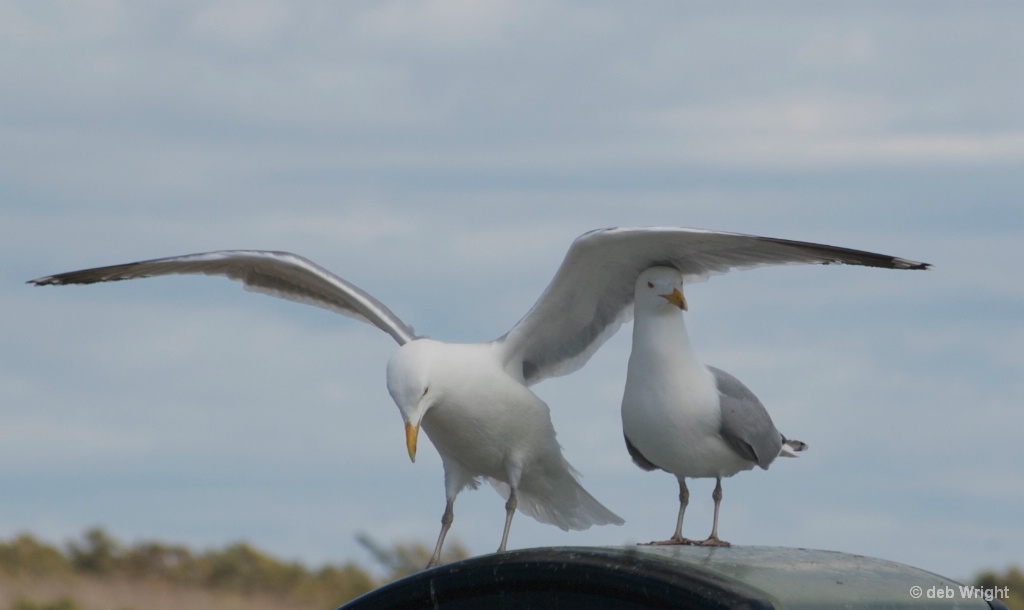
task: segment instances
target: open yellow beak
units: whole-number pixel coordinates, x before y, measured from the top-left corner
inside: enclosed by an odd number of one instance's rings
[[[658,295],[660,296],[673,305],[684,311],[688,309],[687,303],[685,298],[681,291],[677,288],[674,288],[672,293],[665,295]]]
[[[410,423],[406,422],[405,425],[407,449],[408,449],[409,456],[412,462],[415,462],[419,429],[419,425],[414,425]]]

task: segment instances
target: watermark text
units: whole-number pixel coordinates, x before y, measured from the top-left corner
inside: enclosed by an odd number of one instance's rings
[[[1004,600],[1009,597],[1009,586],[995,587],[981,587],[968,585],[948,586],[937,586],[923,587],[915,585],[910,588],[909,592],[912,599],[975,599],[987,601]]]

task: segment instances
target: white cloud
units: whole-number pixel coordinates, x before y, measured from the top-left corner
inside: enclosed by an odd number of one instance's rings
[[[502,45],[505,29],[518,11],[518,3],[503,1],[481,3],[470,0],[392,0],[371,5],[347,29],[352,34],[365,41],[414,50],[416,52],[444,51],[448,52],[467,51],[479,52]]]
[[[862,27],[839,27],[827,27],[820,31],[814,32],[806,43],[797,53],[798,60],[804,63],[817,66],[828,66],[852,64],[865,64],[875,59],[878,53],[877,44],[871,32]]]
[[[650,122],[655,129],[671,129],[685,132],[712,133],[733,132],[735,139],[745,134],[752,137],[779,136],[786,134],[814,134],[822,136],[863,132],[873,133],[881,131],[893,121],[894,109],[883,100],[864,96],[844,96],[832,99],[816,97],[811,94],[781,99],[765,99],[745,100],[736,103],[674,108],[656,115],[638,117],[639,123]]]
[[[122,0],[83,0],[79,1],[44,2],[0,2],[0,37],[10,45],[25,48],[54,44],[79,44],[102,41],[126,26],[126,11]]]
[[[991,134],[937,133],[909,133],[900,127],[916,110],[881,98],[857,95],[823,98],[810,95],[780,99],[745,99],[741,102],[698,106],[689,105],[636,116],[635,122],[647,135],[646,143],[655,147],[645,155],[651,162],[664,162],[673,157],[680,162],[730,167],[807,168],[832,168],[909,166],[961,164],[1014,164],[1024,162],[1024,130]]]
[[[213,42],[236,48],[252,49],[280,36],[289,18],[288,4],[274,0],[220,0],[200,7],[192,19],[191,28],[198,35]]]

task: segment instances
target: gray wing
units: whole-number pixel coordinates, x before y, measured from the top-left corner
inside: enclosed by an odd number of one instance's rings
[[[728,445],[745,459],[754,462],[763,469],[767,469],[770,464],[780,453],[784,439],[783,435],[775,427],[766,409],[756,396],[740,381],[725,371],[709,366],[708,369],[713,373],[719,393],[721,412],[721,435]]]
[[[652,228],[604,228],[586,233],[575,240],[551,282],[529,312],[500,340],[509,363],[521,362],[523,378],[530,384],[552,376],[564,375],[580,368],[599,346],[631,318],[636,277],[645,269],[655,266],[669,266],[680,270],[690,283],[717,273],[766,265],[802,263],[809,264],[850,264],[895,269],[925,269],[930,265],[886,255],[832,246],[764,237],[686,228]]]
[[[415,332],[384,305],[366,292],[307,259],[287,252],[230,250],[155,259],[57,274],[29,281],[37,286],[50,285],[85,284],[143,278],[164,275],[189,274],[219,275],[243,282],[244,287],[248,290],[320,307],[355,318],[373,325],[388,333],[401,345],[416,338]]]

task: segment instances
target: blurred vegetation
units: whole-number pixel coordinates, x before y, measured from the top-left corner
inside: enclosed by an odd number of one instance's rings
[[[65,592],[83,588],[87,582],[95,590],[97,583],[112,589],[130,582],[137,599],[124,606],[124,610],[153,607],[140,584],[151,586],[156,594],[167,598],[173,590],[197,590],[216,593],[211,599],[227,599],[250,608],[252,599],[260,597],[259,607],[304,608],[332,608],[384,584],[423,569],[432,551],[418,544],[381,545],[365,534],[357,538],[384,570],[383,576],[353,562],[312,569],[300,563],[281,561],[245,543],[233,544],[223,549],[195,552],[183,546],[152,542],[124,545],[100,528],[87,530],[80,540],[72,540],[62,549],[44,543],[25,533],[8,542],[0,541],[0,581],[6,584],[6,597],[0,594],[0,610],[91,610],[92,606],[73,594],[69,596]],[[454,561],[469,556],[464,548],[455,543],[448,546],[444,561]],[[49,592],[44,597],[27,595],[20,589]],[[41,581],[49,583],[48,587],[40,588]],[[215,603],[207,607],[223,607]]]
[[[38,603],[30,601],[24,599],[20,599],[11,606],[11,610],[80,610],[79,606],[72,600],[68,598],[61,598],[48,603]]]
[[[365,533],[357,536],[357,541],[372,554],[376,561],[388,571],[388,582],[408,576],[422,570],[430,559],[434,550],[417,543],[401,543],[388,547],[383,547]],[[469,552],[458,541],[451,541],[446,544],[442,552],[441,563],[448,563],[469,557]]]
[[[1006,587],[1010,597],[1000,600],[1011,610],[1024,610],[1024,571],[1015,566],[1010,568],[1003,574],[991,571],[987,571],[978,575],[972,584],[978,587],[986,588],[995,587]]]
[[[312,569],[300,563],[279,560],[243,542],[218,549],[196,552],[184,546],[154,542],[125,545],[97,527],[60,548],[41,542],[25,533],[9,541],[0,541],[0,610],[152,610],[187,607],[191,610],[268,610],[280,608],[295,610],[334,608],[377,587],[423,569],[433,550],[415,542],[383,545],[364,533],[356,537],[378,565],[366,567],[351,562]],[[1024,610],[1024,573],[1018,566],[1001,573],[990,571],[979,574],[971,584],[983,588],[1008,587],[1009,599],[1001,599],[1010,610]],[[449,562],[468,557],[468,551],[456,542],[449,543],[442,561]]]

